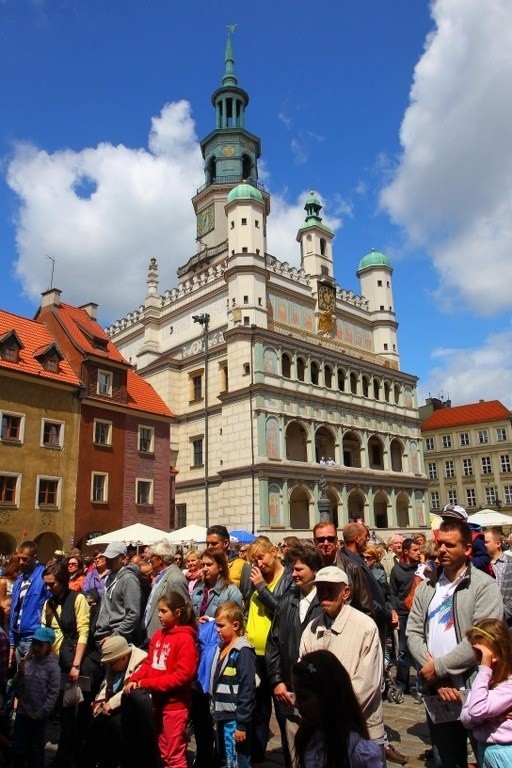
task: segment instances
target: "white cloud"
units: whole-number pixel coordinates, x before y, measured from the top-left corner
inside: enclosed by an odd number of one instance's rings
[[[146,292],[146,277],[149,258],[156,257],[158,261],[161,293],[177,284],[176,270],[195,253],[195,220],[190,198],[204,180],[201,155],[188,102],[180,101],[165,106],[159,116],[152,119],[147,149],[133,149],[106,143],[79,151],[60,150],[51,154],[28,144],[18,144],[7,171],[7,182],[20,199],[16,235],[18,255],[15,269],[27,295],[38,304],[41,292],[49,287],[51,266],[47,256],[55,260],[54,286],[63,290],[63,301],[79,305],[91,300],[100,304],[100,317],[109,322],[140,306]],[[295,203],[288,203],[285,194],[272,196],[272,212],[269,222],[269,250],[280,260],[298,265],[301,253],[294,237],[305,216],[303,208],[309,192],[303,192]],[[335,230],[340,224],[340,218],[324,215],[324,222]],[[268,179],[268,171],[262,163],[261,177]]]
[[[54,285],[63,289],[63,300],[79,304],[93,299],[100,304],[100,309],[114,319],[141,303],[146,292],[145,279],[149,257],[158,258],[162,286],[168,287],[176,283],[176,268],[193,254],[195,233],[194,216],[189,195],[203,182],[202,163],[188,104],[184,101],[165,106],[159,117],[153,119],[149,141],[150,151],[103,144],[77,152],[62,150],[51,154],[27,145],[18,145],[7,173],[8,184],[22,199],[17,222],[17,244],[19,256],[16,265],[16,272],[29,296],[37,301],[41,291],[48,287],[50,270],[46,254],[56,259]],[[85,178],[97,187],[89,197],[80,197],[80,184]]]
[[[512,409],[512,330],[506,330],[502,332],[489,335],[481,347],[469,348],[438,348],[432,351],[431,357],[436,363],[429,373],[428,379],[419,383],[420,402],[430,395],[435,397],[442,393],[451,398],[454,405],[476,402],[482,398],[488,400],[496,398]]]
[[[512,258],[512,144],[511,140],[512,110],[509,87],[512,80],[512,3],[508,0],[434,0],[431,13],[437,27],[427,40],[425,52],[416,66],[410,104],[405,114],[401,129],[402,152],[393,181],[382,191],[381,202],[396,223],[404,227],[411,241],[422,246],[431,256],[440,276],[438,297],[441,302],[457,293],[475,312],[488,313],[512,307]],[[481,301],[484,292],[488,300]]]

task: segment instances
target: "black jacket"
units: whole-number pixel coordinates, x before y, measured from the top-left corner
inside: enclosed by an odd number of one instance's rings
[[[269,590],[267,586],[258,591],[258,597],[262,604],[267,610],[271,616],[274,616],[277,604],[285,593],[292,588],[291,571],[290,567],[286,567],[273,592]],[[244,605],[244,613],[246,618],[248,614],[251,597],[255,589],[250,580],[251,564],[247,562],[243,567],[241,575],[240,590],[242,594]]]
[[[289,690],[291,688],[291,670],[293,663],[298,660],[300,642],[303,631],[308,624],[323,613],[316,594],[310,604],[304,621],[300,623],[299,612],[300,590],[295,586],[291,591],[287,592],[279,602],[276,609],[267,641],[265,655],[266,666],[270,683],[272,689],[279,683],[284,682]]]

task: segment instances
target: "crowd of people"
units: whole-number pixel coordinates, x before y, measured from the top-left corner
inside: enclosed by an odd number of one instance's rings
[[[46,725],[51,717],[59,717],[60,735],[54,763],[57,768],[187,768],[187,748],[191,728],[195,737],[194,768],[249,768],[265,761],[273,708],[279,725],[285,763],[294,768],[378,768],[388,761],[405,765],[409,759],[387,740],[382,702],[390,685],[425,707],[435,768],[468,766],[468,737],[480,768],[512,765],[512,643],[508,625],[512,623],[512,559],[500,530],[471,530],[463,507],[448,505],[434,537],[393,535],[384,549],[361,523],[348,523],[339,541],[336,526],[324,520],[316,524],[308,541],[287,536],[278,547],[264,534],[233,550],[228,532],[222,524],[209,527],[205,548],[180,551],[164,539],[138,552],[128,552],[125,543],[115,541],[86,560],[79,551],[56,552],[45,566],[37,559],[37,546],[28,540],[4,563],[0,583],[0,683],[4,716],[0,745],[12,750],[15,768],[43,768]]]

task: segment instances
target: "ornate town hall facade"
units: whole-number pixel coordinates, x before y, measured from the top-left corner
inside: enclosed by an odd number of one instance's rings
[[[201,141],[205,181],[192,200],[197,220],[197,251],[178,271],[179,285],[160,294],[156,260],[150,261],[144,305],[106,330],[121,352],[157,390],[175,414],[171,431],[171,460],[176,468],[176,525],[207,522],[269,533],[276,540],[286,531],[305,535],[319,518],[318,499],[322,489],[329,501],[331,518],[340,526],[352,519],[361,519],[373,529],[421,527],[429,520],[424,498],[427,483],[421,453],[415,377],[400,371],[390,263],[385,255],[373,250],[361,259],[357,270],[361,296],[336,284],[333,267],[333,232],[322,222],[320,202],[313,192],[305,202],[306,217],[296,233],[302,266],[294,268],[267,252],[266,230],[271,198],[258,181],[259,139],[245,128],[248,94],[237,84],[231,42],[228,38],[222,84],[212,95],[216,127]]]

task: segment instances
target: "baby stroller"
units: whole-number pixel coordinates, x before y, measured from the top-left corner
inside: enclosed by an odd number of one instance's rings
[[[383,698],[391,703],[402,704],[404,701],[404,692],[397,686],[396,682],[391,673],[392,665],[386,664],[384,673],[383,690]]]

